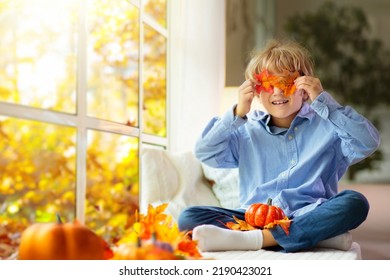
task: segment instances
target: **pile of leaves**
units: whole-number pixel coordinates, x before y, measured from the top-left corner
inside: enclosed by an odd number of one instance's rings
[[[174,222],[171,216],[165,213],[168,204],[164,204],[154,207],[150,204],[145,215],[135,212],[132,217],[135,222],[130,225],[122,235],[117,237],[115,243],[109,242],[105,243],[105,259],[198,259],[203,258],[197,248],[197,242],[191,239],[188,232],[183,232],[179,230],[177,223]],[[7,222],[0,220],[0,259],[17,259],[18,255],[18,249],[20,242],[21,233],[25,230],[26,226],[16,222],[8,221]]]
[[[0,260],[5,259],[16,259],[18,247],[19,247],[21,233],[25,228],[26,226],[20,223],[11,220],[5,221],[0,218]]]
[[[156,247],[160,247],[161,253],[170,252],[179,259],[196,259],[202,257],[197,248],[197,243],[189,237],[187,232],[180,231],[177,224],[173,221],[171,216],[164,213],[168,205],[167,203],[154,207],[150,204],[146,214],[140,214],[136,213],[136,221],[126,232],[113,247],[113,259],[120,259],[120,249],[122,245],[131,245],[138,248],[152,244]]]

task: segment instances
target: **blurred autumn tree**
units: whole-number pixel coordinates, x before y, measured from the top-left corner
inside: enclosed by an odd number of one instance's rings
[[[166,137],[166,38],[143,22],[143,69],[140,68],[140,9],[166,28],[166,0],[144,0],[144,7],[136,7],[127,1],[119,0],[112,1],[100,0],[88,1],[88,49],[76,52],[78,33],[79,1],[17,0],[5,0],[0,2],[0,29],[3,35],[0,39],[0,50],[3,55],[0,59],[0,101],[48,110],[77,115],[76,97],[78,78],[77,61],[87,61],[88,73],[86,95],[88,116],[127,126],[139,127],[138,117],[142,114],[143,132]],[[8,256],[15,250],[20,232],[31,223],[55,221],[56,212],[67,222],[75,218],[76,199],[77,195],[76,184],[78,169],[76,165],[78,133],[81,128],[27,120],[6,116],[0,112],[0,259]],[[86,183],[85,224],[110,242],[115,242],[135,220],[134,213],[138,210],[140,138],[96,129],[86,129]],[[139,112],[140,97],[143,103],[143,110]],[[139,85],[141,70],[144,84]],[[88,55],[80,60],[77,53]],[[41,15],[34,18],[35,12]]]
[[[316,72],[325,88],[333,94],[343,104],[348,104],[354,106],[380,129],[380,121],[375,114],[377,109],[384,105],[390,105],[390,96],[388,92],[390,85],[390,51],[386,49],[381,41],[370,36],[370,27],[366,15],[360,7],[348,6],[339,6],[333,2],[326,2],[314,13],[309,12],[293,15],[287,19],[285,29],[292,38],[304,44],[311,52],[315,61]],[[354,180],[358,172],[362,170],[373,170],[383,158],[382,152],[380,149],[370,157],[354,165],[349,169],[348,176],[350,180]]]

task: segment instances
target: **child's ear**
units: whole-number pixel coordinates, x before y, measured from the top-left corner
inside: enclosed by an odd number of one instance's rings
[[[302,89],[301,91],[301,95],[302,95],[304,103],[306,101],[308,101],[309,97],[308,93]]]

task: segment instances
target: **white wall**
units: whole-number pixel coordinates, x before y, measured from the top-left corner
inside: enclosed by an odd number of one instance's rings
[[[225,74],[225,0],[172,0],[170,23],[171,29],[170,35],[171,41],[170,50],[171,62],[170,69],[171,87],[169,91],[171,95],[169,107],[169,138],[170,144],[169,149],[173,152],[192,151],[196,140],[209,120],[219,112],[220,99],[224,88]]]

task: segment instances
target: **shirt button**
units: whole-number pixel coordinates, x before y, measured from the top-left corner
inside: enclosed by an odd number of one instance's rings
[[[294,131],[297,131],[298,129],[298,127],[294,127]]]
[[[288,137],[289,140],[292,140],[293,139],[293,135],[290,134]]]
[[[297,162],[295,160],[291,160],[291,164],[293,165]]]

